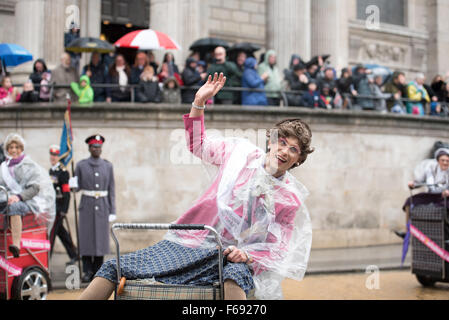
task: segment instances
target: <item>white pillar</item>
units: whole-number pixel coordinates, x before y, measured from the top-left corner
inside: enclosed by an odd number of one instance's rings
[[[44,32],[45,20],[45,0],[23,0],[21,1],[17,1],[15,7],[15,43],[22,46],[30,52],[33,56],[33,60],[44,57],[44,49],[42,44],[45,36]],[[23,82],[32,71],[33,62],[29,62],[15,68],[13,72],[16,76],[17,82]]]
[[[267,7],[266,11],[267,19],[267,50],[274,49],[277,54],[277,61],[278,67],[282,70],[288,67],[290,60],[291,54],[298,54],[306,61],[310,59],[311,49],[311,0],[267,0]]]
[[[101,31],[101,0],[80,0],[80,37],[88,37],[99,38]],[[80,73],[83,66],[90,62],[90,54],[83,53],[81,56],[80,65]]]
[[[208,17],[206,13],[208,9],[208,0],[151,0],[150,7],[150,28],[165,33],[176,41],[182,48],[182,50],[172,52],[179,67],[183,69],[184,63],[186,58],[190,52],[189,47],[194,41],[208,35],[207,23]],[[161,61],[164,52],[153,51],[158,61]]]
[[[45,3],[45,37],[43,42],[44,56],[48,68],[53,69],[60,64],[60,58],[64,50],[64,34],[67,28],[66,24],[67,16],[65,11],[67,7],[65,1],[51,0],[47,0]]]
[[[447,71],[449,71],[449,61],[447,58],[447,54],[449,51],[449,19],[447,19],[449,12],[449,2],[442,0],[433,0],[429,2],[427,17],[435,17],[429,20],[429,32],[431,41],[428,42],[428,59],[427,78],[429,83],[436,74],[440,74],[444,76]]]
[[[324,0],[312,0],[312,55],[319,55],[330,54],[331,66],[340,70],[348,64],[349,33],[348,28],[348,12],[351,6],[346,1]]]

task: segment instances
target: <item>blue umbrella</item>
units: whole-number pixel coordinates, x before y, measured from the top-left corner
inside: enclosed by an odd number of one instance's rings
[[[18,45],[14,44],[2,43],[0,46],[0,58],[3,62],[3,65],[7,67],[14,67],[23,63],[34,60],[32,54],[24,48]]]
[[[384,81],[392,75],[392,71],[387,67],[377,64],[364,64],[363,66],[367,69],[371,70],[373,76],[382,76],[383,81]],[[357,67],[357,66],[356,66],[352,68],[352,70],[354,73]]]

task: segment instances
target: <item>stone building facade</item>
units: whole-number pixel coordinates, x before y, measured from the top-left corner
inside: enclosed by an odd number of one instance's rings
[[[347,65],[352,66],[358,63],[375,63],[402,70],[411,76],[417,72],[424,72],[429,77],[449,71],[449,60],[444,57],[449,48],[449,1],[443,0],[244,0],[147,0],[149,9],[149,27],[168,33],[181,44],[183,50],[174,53],[178,61],[183,61],[189,53],[188,48],[193,41],[202,37],[220,37],[232,43],[246,41],[257,43],[265,49],[275,49],[278,53],[278,62],[282,70],[288,65],[291,54],[295,53],[307,60],[318,54],[331,54],[330,63],[339,70]],[[11,42],[21,44],[32,52],[35,57],[43,57],[51,68],[56,65],[63,50],[63,35],[67,21],[72,13],[68,8],[75,5],[78,9],[82,36],[100,36],[103,17],[101,0],[0,0],[0,42]],[[31,63],[15,69],[14,73],[27,72],[31,69]],[[133,1],[109,0],[108,4],[115,1],[123,7],[130,6]]]

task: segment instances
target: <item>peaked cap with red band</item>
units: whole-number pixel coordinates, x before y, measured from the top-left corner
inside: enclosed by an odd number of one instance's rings
[[[93,135],[87,138],[85,141],[88,145],[101,145],[105,142],[105,138],[102,136],[98,134],[94,135]]]
[[[60,147],[56,145],[51,145],[49,151],[51,155],[59,155],[60,153]]]

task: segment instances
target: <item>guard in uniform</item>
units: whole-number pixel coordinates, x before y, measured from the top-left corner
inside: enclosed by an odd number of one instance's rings
[[[52,255],[56,236],[58,236],[65,248],[70,260],[66,265],[74,264],[77,260],[77,252],[69,232],[65,228],[63,222],[68,211],[70,199],[69,174],[59,161],[59,157],[60,153],[59,146],[53,144],[50,148],[50,162],[52,166],[49,171],[50,178],[52,180],[56,195],[56,214],[54,223],[50,234],[51,252]]]
[[[109,254],[109,222],[114,221],[116,217],[115,196],[115,185],[113,169],[113,165],[108,161],[100,158],[102,148],[105,138],[99,134],[88,137],[85,141],[88,145],[90,155],[92,156],[77,163],[75,171],[75,181],[76,189],[81,192],[81,199],[79,209],[79,238],[80,254],[82,258],[84,275],[82,277],[82,282],[89,282],[103,263],[104,255]]]

